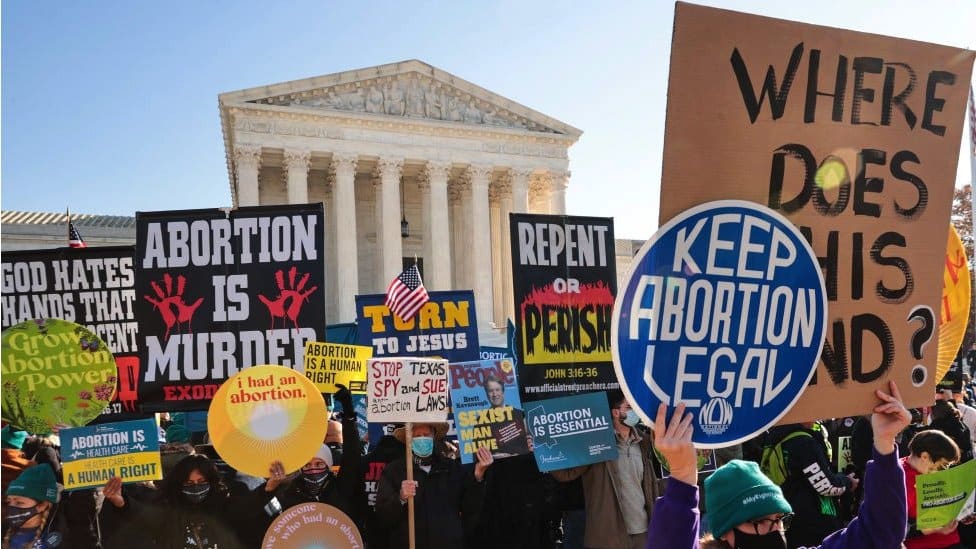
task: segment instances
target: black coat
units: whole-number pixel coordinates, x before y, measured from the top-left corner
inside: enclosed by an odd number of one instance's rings
[[[555,547],[553,521],[557,521],[561,515],[555,505],[556,481],[550,476],[539,472],[533,454],[510,457],[495,461],[485,474],[486,494],[485,503],[476,533],[470,540],[468,547],[490,549],[502,547],[513,549],[542,549]]]
[[[415,506],[416,547],[428,549],[456,549],[465,547],[465,534],[472,532],[478,521],[485,495],[485,484],[474,479],[473,466],[462,466],[457,460],[444,457],[435,453],[429,474],[414,463],[413,468],[414,480],[418,482],[417,494],[414,498]],[[376,515],[378,526],[390,531],[390,549],[408,548],[408,506],[399,500],[399,493],[402,481],[406,480],[406,462],[403,457],[386,466],[381,476],[376,506]]]

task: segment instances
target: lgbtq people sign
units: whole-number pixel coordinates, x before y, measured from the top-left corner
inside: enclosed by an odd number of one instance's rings
[[[632,274],[616,303],[612,327],[614,361],[621,387],[646,424],[652,425],[659,402],[672,407],[682,401],[696,417],[693,441],[702,448],[720,447],[739,442],[771,426],[795,403],[811,378],[820,355],[826,326],[827,300],[818,261],[798,230],[780,215],[760,205],[741,201],[718,201],[697,206],[673,218],[646,243],[635,258]]]

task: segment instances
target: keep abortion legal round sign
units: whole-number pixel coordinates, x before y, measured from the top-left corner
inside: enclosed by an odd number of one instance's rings
[[[693,441],[701,448],[713,448],[738,443],[770,427],[793,406],[813,376],[821,354],[827,322],[827,301],[822,274],[816,256],[798,229],[779,213],[750,201],[722,200],[696,206],[670,220],[643,246],[635,258],[628,282],[617,296],[612,326],[613,361],[622,389],[643,420],[651,426],[661,401],[672,408],[682,401],[695,416]]]

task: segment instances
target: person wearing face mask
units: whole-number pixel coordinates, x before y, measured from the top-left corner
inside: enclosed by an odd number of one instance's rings
[[[56,524],[58,493],[57,483],[52,469],[47,464],[30,466],[7,486],[5,505],[2,518],[3,538],[3,549],[19,549],[23,548],[44,549],[58,547],[63,539],[61,529]]]
[[[235,549],[243,547],[237,533],[242,528],[240,504],[231,497],[213,461],[203,455],[193,454],[182,459],[162,481],[159,500],[154,504],[138,510],[150,525],[151,534],[158,547],[166,549]],[[146,533],[137,532],[140,538]]]
[[[491,453],[486,447],[477,451],[475,465],[461,465],[458,460],[444,455],[443,439],[447,431],[446,423],[413,423],[412,428],[411,457],[414,481],[407,480],[406,459],[401,457],[387,465],[381,474],[376,502],[377,526],[390,532],[390,549],[408,548],[408,499],[413,497],[415,509],[416,546],[428,549],[450,549],[467,547],[465,539],[471,535],[479,519],[485,495],[484,481],[487,469],[494,462]],[[393,435],[396,439],[405,443],[406,435],[405,428],[398,428]]]
[[[901,460],[907,488],[908,530],[904,545],[909,549],[961,549],[958,523],[954,521],[944,527],[920,530],[916,526],[917,515],[915,483],[918,475],[944,470],[960,460],[960,449],[954,440],[941,431],[933,429],[918,432],[909,443],[910,454]]]
[[[362,450],[351,393],[346,387],[339,385],[340,389],[333,398],[342,408],[342,448],[338,474],[333,474],[333,467],[336,463],[334,453],[328,442],[322,444],[314,456],[296,474],[288,475],[280,461],[273,462],[270,467],[268,480],[252,492],[246,505],[252,512],[244,536],[248,545],[260,545],[267,528],[280,513],[296,505],[311,502],[319,502],[336,507],[351,517],[361,530],[363,526],[363,510],[366,504],[365,486],[362,481]]]
[[[657,489],[657,476],[651,461],[652,443],[648,431],[637,427],[639,418],[620,390],[614,390],[607,393],[618,450],[618,456],[616,460],[560,470],[552,471],[552,476],[563,483],[582,477],[586,516],[586,526],[584,536],[584,546],[588,548],[643,548],[647,537],[647,527],[654,499],[659,495]]]
[[[792,509],[777,485],[764,476],[756,463],[734,460],[721,467],[705,480],[704,486],[711,536],[699,541],[700,518],[698,508],[697,457],[692,439],[694,415],[686,412],[684,404],[679,404],[668,421],[666,405],[659,406],[654,426],[656,447],[672,465],[664,494],[655,504],[654,514],[650,523],[646,549],[787,549],[786,533],[791,521]],[[876,390],[875,394],[881,401],[874,409],[872,420],[874,447],[873,459],[865,466],[864,497],[857,516],[845,528],[831,534],[824,539],[818,549],[899,549],[905,536],[905,528],[899,525],[907,519],[905,477],[899,463],[896,436],[911,422],[911,415],[904,406],[896,384],[891,380],[888,392]]]

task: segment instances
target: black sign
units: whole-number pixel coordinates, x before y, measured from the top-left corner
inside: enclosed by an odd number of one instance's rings
[[[228,212],[216,209],[137,213],[136,259],[136,313],[140,326],[140,356],[144,365],[139,384],[140,400],[148,411],[204,410],[221,383],[245,367],[273,363],[302,370],[305,341],[325,340],[324,235],[322,203],[316,204],[242,208]]]

